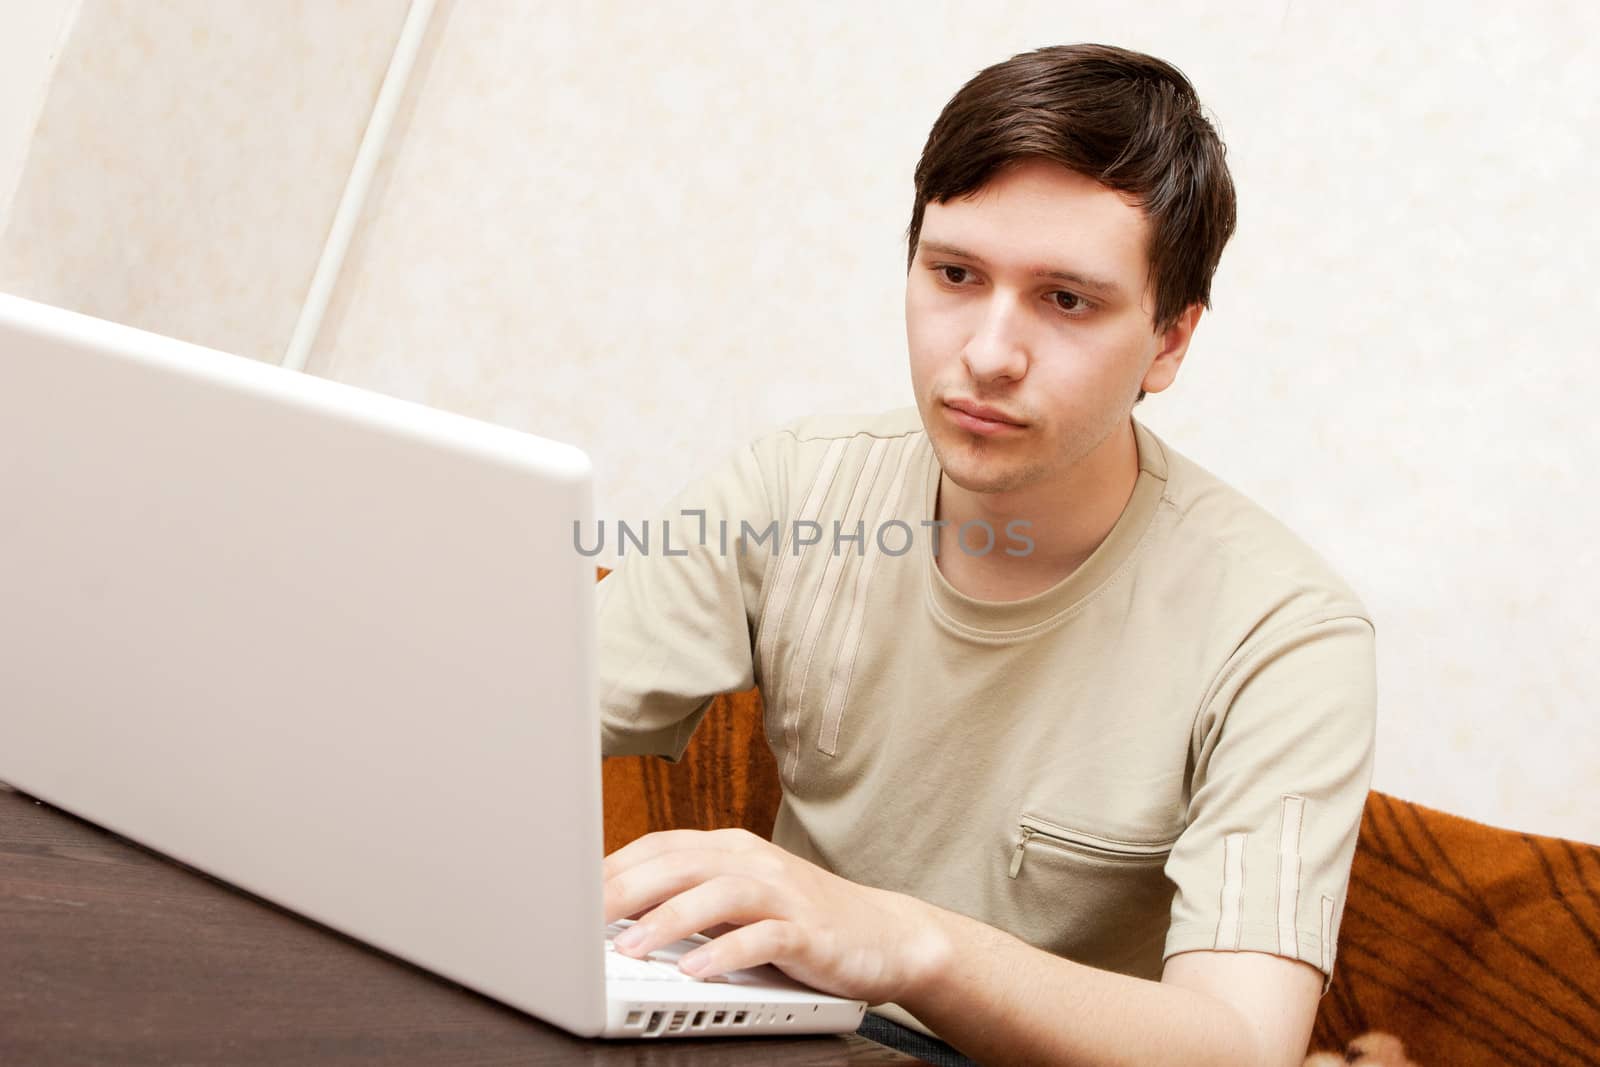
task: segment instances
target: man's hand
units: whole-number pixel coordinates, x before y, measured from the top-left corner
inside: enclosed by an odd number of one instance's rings
[[[614,940],[617,950],[637,958],[681,938],[731,923],[735,927],[681,958],[680,969],[700,978],[770,962],[793,978],[824,992],[876,1004],[899,999],[919,986],[925,975],[937,968],[943,943],[938,923],[927,914],[932,907],[910,896],[858,885],[819,868],[746,831],[729,829],[712,831],[679,830],[648,834],[611,854],[604,861],[606,923],[638,915],[639,922]]]

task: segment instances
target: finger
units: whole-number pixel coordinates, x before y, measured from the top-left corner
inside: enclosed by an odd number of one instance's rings
[[[608,878],[634,865],[676,850],[697,848],[721,851],[733,851],[748,847],[739,837],[745,831],[731,831],[672,830],[649,833],[620,848],[603,859],[603,876]]]
[[[685,955],[679,962],[680,970],[701,978],[725,974],[730,971],[771,963],[798,979],[799,974],[814,974],[816,969],[809,960],[810,945],[799,925],[788,920],[773,918],[751,923],[725,934]]]
[[[722,924],[740,925],[786,915],[782,892],[775,887],[744,874],[722,874],[694,886],[672,897],[649,912],[615,942],[618,951],[635,956],[643,956],[656,949]]]
[[[603,888],[603,913],[607,925],[625,916],[636,916],[678,894],[723,874],[748,873],[748,860],[732,852],[703,849],[672,851],[631,866],[607,878]]]

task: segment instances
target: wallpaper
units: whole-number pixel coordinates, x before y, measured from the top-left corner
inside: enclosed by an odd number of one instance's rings
[[[274,363],[285,350],[405,14],[405,0],[277,0],[270,4],[220,4],[189,0],[156,4],[117,0],[84,0],[52,78],[0,245],[0,290]]]

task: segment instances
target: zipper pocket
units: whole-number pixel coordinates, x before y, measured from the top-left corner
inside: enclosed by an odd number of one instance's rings
[[[1065,829],[1030,816],[1023,816],[1020,825],[1020,837],[1014,850],[1009,870],[1009,878],[1016,879],[1021,870],[1028,842],[1035,838],[1068,851],[1074,851],[1102,858],[1134,860],[1151,858],[1169,853],[1177,838],[1163,842],[1128,842]]]

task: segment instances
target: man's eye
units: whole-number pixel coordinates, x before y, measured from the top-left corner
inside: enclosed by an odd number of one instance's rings
[[[1064,298],[1072,303],[1069,304],[1060,299],[1056,301],[1061,310],[1069,312],[1082,312],[1088,310],[1089,306],[1082,298],[1073,293],[1065,291],[1057,291],[1051,295],[1057,298]]]
[[[966,269],[954,266],[939,266],[934,269],[940,273],[944,280],[953,284],[960,284],[966,274]],[[951,271],[963,276],[963,277],[951,277]]]

